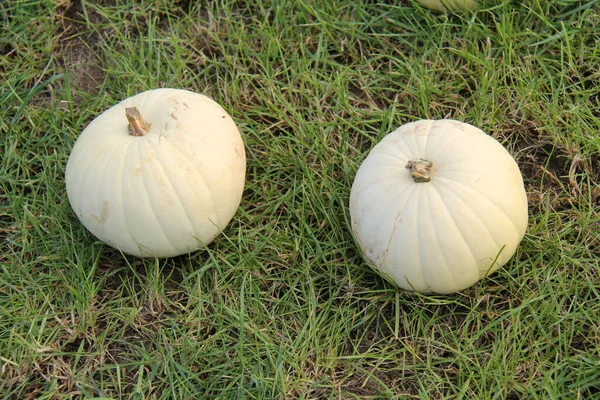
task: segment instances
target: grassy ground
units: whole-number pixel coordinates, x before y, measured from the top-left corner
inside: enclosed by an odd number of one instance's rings
[[[363,399],[413,398],[452,399],[590,399],[600,397],[600,186],[600,47],[600,12],[597,1],[556,0],[504,1],[474,14],[443,17],[409,2],[272,0],[200,2],[140,1],[11,0],[0,3],[0,344],[0,397],[7,399],[50,399],[102,397],[136,399],[240,398]],[[370,148],[388,132],[405,122],[425,118],[449,117],[472,123],[500,140],[519,162],[527,187],[530,210],[529,230],[514,259],[497,273],[472,288],[452,296],[422,296],[401,292],[376,275],[359,257],[348,228],[348,197],[354,174]],[[209,249],[184,257],[158,261],[125,258],[89,235],[70,210],[64,186],[64,169],[71,146],[85,125],[109,106],[134,93],[156,87],[188,88],[211,96],[230,112],[243,132],[248,158],[247,190],[235,219]]]

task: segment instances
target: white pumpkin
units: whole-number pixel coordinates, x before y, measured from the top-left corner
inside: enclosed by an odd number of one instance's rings
[[[404,125],[381,140],[371,151],[358,170],[351,190],[350,203],[351,226],[356,240],[367,261],[403,289],[425,293],[453,293],[469,287],[504,264],[512,257],[524,235],[528,222],[527,199],[521,174],[515,161],[500,143],[472,125],[451,120],[422,120]]]
[[[427,7],[440,12],[450,11],[471,10],[475,10],[481,7],[481,3],[477,1],[473,0],[416,0],[421,4]]]
[[[156,89],[137,94],[108,109],[89,124],[76,141],[66,167],[66,185],[69,201],[78,218],[91,233],[111,246],[131,255],[146,257],[169,257],[192,252],[210,243],[229,223],[240,203],[245,180],[246,157],[242,138],[234,121],[220,105],[206,96],[185,90],[175,89]]]

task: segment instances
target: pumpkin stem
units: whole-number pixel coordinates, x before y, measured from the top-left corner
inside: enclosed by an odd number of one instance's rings
[[[142,117],[139,111],[136,107],[131,107],[125,109],[128,122],[129,122],[128,127],[129,134],[133,136],[143,136],[147,134],[150,128],[151,124],[145,121]]]
[[[431,179],[430,174],[433,163],[428,160],[420,158],[420,159],[409,160],[405,167],[409,170],[415,182],[419,183],[424,182],[429,182]]]

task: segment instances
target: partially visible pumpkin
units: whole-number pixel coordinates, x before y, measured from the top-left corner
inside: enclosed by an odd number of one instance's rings
[[[481,7],[481,3],[477,1],[473,0],[415,0],[425,6],[432,9],[440,12],[451,11],[471,10],[475,10]]]
[[[359,168],[351,190],[350,211],[352,229],[356,240],[367,262],[404,289],[426,293],[453,293],[467,288],[502,266],[513,256],[526,230],[528,219],[527,198],[521,174],[515,161],[500,143],[472,125],[451,120],[422,120],[404,125],[382,139],[371,151]]]
[[[66,184],[69,201],[78,218],[91,233],[111,246],[131,255],[140,256],[169,257],[192,252],[210,243],[228,224],[239,206],[244,186],[246,165],[244,145],[236,124],[221,106],[206,96],[185,90],[175,89],[156,89],[137,94],[108,109],[89,124],[76,141],[66,167]]]

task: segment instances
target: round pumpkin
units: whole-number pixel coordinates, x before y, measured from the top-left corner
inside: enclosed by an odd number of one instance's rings
[[[192,252],[210,243],[228,224],[239,206],[245,181],[246,158],[242,138],[234,121],[220,105],[204,95],[181,89],[156,89],[137,94],[111,107],[91,122],[83,131],[74,145],[66,167],[66,185],[69,201],[76,215],[86,228],[99,239],[127,254],[144,257],[169,257]]]
[[[440,12],[451,11],[471,10],[475,10],[482,6],[481,5],[480,2],[473,0],[416,0],[421,4],[427,7]]]
[[[351,225],[354,236],[367,262],[394,281],[400,288],[425,293],[452,293],[468,288],[503,265],[512,257],[524,235],[528,221],[527,198],[521,174],[516,162],[500,143],[474,126],[452,120],[422,120],[404,125],[382,139],[371,151],[358,169],[351,191],[350,202]]]

